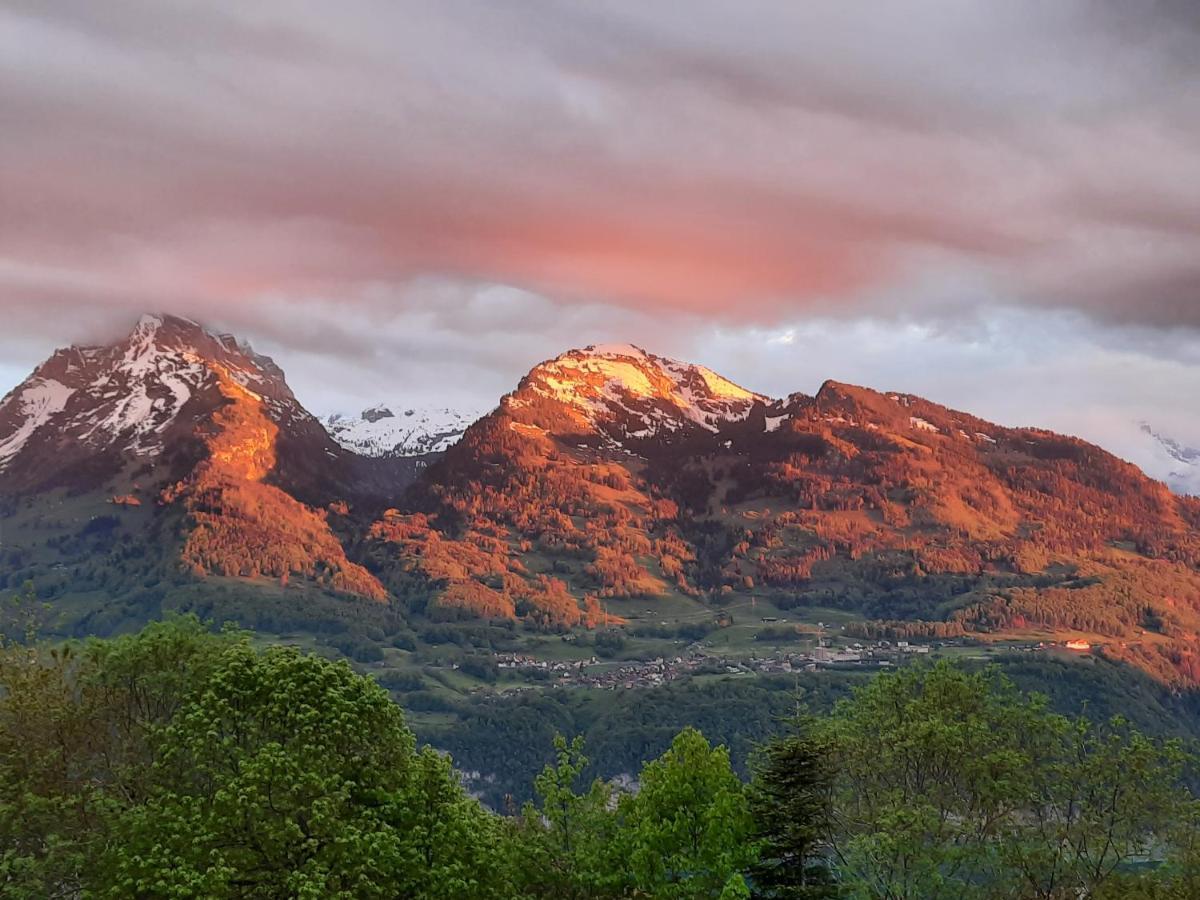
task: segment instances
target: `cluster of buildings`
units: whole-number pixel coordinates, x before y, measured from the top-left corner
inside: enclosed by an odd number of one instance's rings
[[[902,640],[880,640],[831,646],[822,641],[815,647],[740,657],[717,655],[705,651],[699,643],[693,644],[681,655],[635,661],[613,662],[603,661],[594,656],[581,660],[553,661],[518,653],[499,653],[496,658],[499,669],[526,673],[534,671],[544,672],[545,680],[559,686],[579,686],[613,690],[655,687],[686,675],[705,674],[783,674],[814,670],[821,667],[888,667],[907,657],[927,655],[945,644],[914,643]],[[1010,648],[1037,652],[1057,645],[1039,643]],[[1070,642],[1063,645],[1073,650],[1091,649],[1075,645],[1084,642]]]
[[[594,657],[572,661],[551,661],[516,653],[498,653],[497,662],[500,670],[543,671],[557,685],[590,687],[604,689],[632,689],[654,687],[686,675],[703,674],[735,674],[746,673],[779,674],[813,670],[821,666],[851,665],[882,666],[891,664],[891,658],[906,653],[922,654],[930,652],[928,645],[881,641],[873,645],[856,644],[843,648],[820,646],[807,650],[792,650],[745,657],[733,657],[708,653],[695,643],[682,655],[616,663],[603,662]]]
[[[657,686],[686,674],[696,672],[710,658],[691,648],[687,655],[670,658],[660,657],[652,660],[617,663],[603,663],[594,656],[589,659],[565,662],[540,660],[528,655],[506,653],[497,655],[498,667],[503,670],[543,670],[556,677],[556,684],[610,689],[623,688],[641,688]]]

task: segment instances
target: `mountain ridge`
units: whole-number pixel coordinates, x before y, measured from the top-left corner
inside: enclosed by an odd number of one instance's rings
[[[1200,669],[1192,645],[1200,631],[1200,501],[1179,497],[1094,444],[1040,429],[1006,428],[911,395],[828,381],[815,393],[773,398],[748,390],[704,367],[659,356],[632,345],[591,345],[537,364],[496,407],[424,457],[364,458],[340,446],[296,400],[278,366],[237,340],[176,317],[147,317],[112,346],[60,350],[0,403],[0,493],[31,534],[52,534],[54,543],[34,541],[8,551],[12,579],[59,570],[83,579],[96,560],[62,548],[101,547],[118,569],[131,546],[154,558],[125,575],[122,584],[202,585],[213,577],[258,587],[273,581],[292,597],[297,582],[336,596],[358,597],[421,620],[516,619],[542,631],[618,624],[658,602],[686,605],[713,616],[730,597],[759,597],[778,608],[829,607],[863,618],[862,628],[923,635],[1016,634],[1067,629],[1101,635],[1110,652],[1169,678]],[[398,417],[382,406],[359,420],[373,426]],[[55,511],[70,500],[73,519]]]
[[[776,606],[813,605],[852,608],[901,632],[957,634],[1038,627],[1099,632],[1112,639],[1111,653],[1138,656],[1147,668],[1180,666],[1200,623],[1199,503],[1182,498],[1094,444],[1041,429],[1007,428],[917,397],[827,381],[813,397],[799,392],[778,401],[746,391],[721,416],[682,407],[678,381],[657,382],[664,370],[651,354],[623,349],[606,351],[573,351],[534,368],[492,413],[475,423],[411,489],[409,509],[385,516],[371,529],[377,553],[430,583],[428,612],[448,616],[506,614],[569,628],[600,604],[617,615],[655,599],[678,597],[716,604],[732,593],[769,597]],[[536,596],[542,591],[580,599],[580,607],[545,603]],[[561,377],[567,369],[580,373],[574,382]]]

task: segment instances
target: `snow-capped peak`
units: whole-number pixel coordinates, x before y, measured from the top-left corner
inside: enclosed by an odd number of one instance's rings
[[[651,354],[632,344],[605,344],[572,350],[534,368],[522,384],[523,389],[563,404],[580,425],[601,431],[618,444],[623,437],[643,438],[658,434],[680,432],[697,426],[708,432],[717,433],[723,423],[744,419],[756,402],[769,403],[770,399],[743,388],[707,368]],[[518,408],[523,402],[519,392],[507,401]]]
[[[357,415],[334,414],[321,421],[326,430],[335,441],[343,447],[364,456],[395,458],[420,456],[443,452],[455,443],[482,412],[472,409],[391,405],[381,403],[367,408]]]
[[[222,378],[230,379],[267,404],[268,411],[279,421],[296,420],[302,413],[273,362],[226,336],[213,335],[191,319],[163,314],[143,315],[124,339],[103,346],[74,346],[58,351],[0,402],[0,472],[11,465],[38,433],[44,434],[51,447],[108,448],[137,455],[154,453],[162,448],[165,434],[191,399],[203,391],[212,391]]]
[[[646,368],[657,369],[679,383],[682,395],[692,392],[695,386],[689,383],[698,375],[704,383],[703,390],[704,397],[690,398],[698,401],[718,399],[741,401],[752,401],[756,399],[766,402],[768,398],[745,389],[705,367],[651,354],[635,344],[610,344],[590,345],[579,351],[572,351],[559,357],[555,362],[576,356],[589,357],[603,361],[594,366],[595,370],[616,374],[620,366],[629,366],[630,360],[644,374],[633,376],[628,385],[631,390],[642,391],[645,396],[653,395],[654,389],[646,393]]]

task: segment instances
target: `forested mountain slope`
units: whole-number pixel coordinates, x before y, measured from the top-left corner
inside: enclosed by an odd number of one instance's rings
[[[712,619],[738,598],[763,599],[777,609],[832,608],[853,613],[848,635],[933,638],[1063,632],[1088,635],[1114,658],[1131,660],[1168,681],[1194,682],[1200,671],[1193,647],[1200,628],[1200,499],[1181,497],[1095,445],[1035,428],[1004,428],[916,397],[828,382],[813,396],[765,397],[698,365],[659,357],[631,345],[587,346],[542,363],[440,456],[366,458],[341,447],[297,401],[277,366],[244,344],[185,319],[151,315],[113,345],[60,350],[0,403],[0,491],[5,531],[0,573],[9,587],[32,577],[47,598],[61,598],[82,629],[97,597],[128,597],[122,616],[150,615],[181,590],[194,598],[242,584],[241,609],[261,595],[303,611],[318,595],[384,604],[390,620],[516,619],[537,630],[619,625],[665,604]]]
[[[290,392],[281,369],[229,335],[213,334],[191,320],[168,316],[144,316],[128,336],[109,345],[61,349],[0,403],[0,494],[6,509],[6,542],[0,557],[6,582],[54,580],[71,594],[116,593],[209,575],[255,580],[300,578],[322,589],[384,600],[387,593],[373,576],[349,559],[334,526],[354,502],[369,502],[400,490],[415,469],[398,462],[367,461],[341,449]]]
[[[1200,501],[1175,495],[1131,465],[1084,441],[1037,429],[1008,429],[918,398],[827,381],[816,395],[773,400],[743,389],[709,371],[622,346],[575,350],[537,367],[415,484],[407,504],[378,520],[370,531],[387,581],[388,564],[429,579],[429,606],[447,615],[518,616],[559,627],[605,620],[663,597],[687,597],[718,606],[728,594],[769,594],[777,606],[818,605],[856,609],[894,635],[948,635],[1047,626],[1095,633],[1109,639],[1111,653],[1138,657],[1143,665],[1195,675],[1190,645],[1200,623]]]

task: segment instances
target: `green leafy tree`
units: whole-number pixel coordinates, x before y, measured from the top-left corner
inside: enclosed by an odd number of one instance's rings
[[[0,879],[7,897],[77,896],[93,877],[117,815],[144,800],[147,769],[151,762],[148,735],[166,723],[223,650],[241,639],[232,633],[214,634],[195,619],[183,618],[151,624],[139,634],[109,640],[49,647],[36,644],[27,633],[23,643],[5,643],[0,649],[0,861]]]
[[[1156,742],[1133,730],[1119,717],[1101,727],[1082,719],[1062,728],[1056,754],[1034,766],[1032,792],[1027,807],[1012,822],[1002,844],[1006,860],[1021,877],[1026,895],[1043,900],[1061,897],[1093,896],[1129,862],[1150,859],[1162,851],[1173,829],[1189,818],[1189,808],[1195,805],[1181,778],[1188,757],[1178,742]]]
[[[1143,866],[1117,872],[1103,882],[1094,893],[1095,900],[1193,900],[1200,895],[1200,805],[1191,799],[1188,812],[1173,826],[1168,857],[1159,866]]]
[[[663,756],[643,766],[636,794],[622,796],[619,806],[620,826],[617,842],[633,887],[644,895],[666,898],[744,897],[745,883],[740,874],[755,860],[755,845],[751,838],[752,824],[744,787],[733,771],[726,747],[712,747],[699,731],[686,727]]]
[[[100,751],[94,742],[100,718],[74,702],[71,675],[78,663],[73,647],[44,653],[27,647],[6,648],[0,661],[0,678],[4,693],[0,703],[0,878],[7,896],[25,898],[68,896],[81,890],[87,869],[97,852],[96,842],[113,810],[102,783],[86,776],[95,773]],[[82,772],[75,768],[82,761]]]
[[[547,766],[535,779],[535,790],[540,804],[526,804],[519,827],[522,840],[518,847],[518,870],[523,873],[526,890],[544,896],[587,898],[618,895],[622,887],[621,866],[611,857],[616,825],[613,789],[601,780],[594,780],[586,791],[577,794],[576,786],[588,763],[581,736],[569,741],[560,734],[554,737],[555,763]]]
[[[994,670],[968,672],[945,661],[932,667],[915,667],[879,676],[815,727],[835,766],[832,843],[838,877],[848,896],[868,898],[1026,898],[1046,900],[1099,896],[1130,862],[1152,862],[1177,842],[1171,832],[1189,817],[1193,801],[1182,776],[1189,759],[1177,743],[1152,741],[1118,720],[1102,727],[1052,714],[1041,696],[1024,696]]]
[[[394,793],[385,808],[384,819],[402,838],[403,853],[395,870],[395,884],[398,895],[418,900],[509,900],[515,895],[507,845],[508,833],[504,823],[465,793],[449,758],[425,747],[413,761],[412,778],[409,790]]]
[[[838,896],[828,858],[833,777],[827,748],[811,735],[811,722],[797,722],[794,730],[768,743],[760,754],[748,795],[750,811],[754,821],[754,835],[759,843],[759,860],[753,869],[754,895],[765,898],[829,898]]]
[[[347,666],[285,648],[271,648],[262,653],[242,644],[226,651],[211,674],[159,735],[147,801],[123,814],[109,861],[110,895],[225,897],[485,897],[504,889],[481,859],[491,843],[481,810],[467,806],[450,778],[449,767],[427,755],[418,757],[400,711],[382,689]]]
[[[837,771],[833,844],[838,870],[851,895],[906,900],[954,900],[979,895],[998,872],[998,843],[1012,817],[1032,791],[1030,756],[1057,722],[1040,701],[1029,702],[993,672],[967,672],[945,663],[926,669],[914,667],[878,677],[837,706],[833,715],[821,725],[821,738],[830,747]]]
[[[0,600],[0,648],[10,650],[20,646],[31,646],[42,636],[47,626],[53,618],[53,610],[49,604],[39,600],[33,581],[26,581],[20,591]]]

